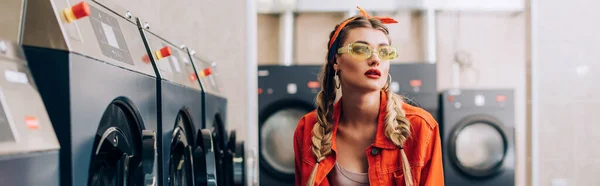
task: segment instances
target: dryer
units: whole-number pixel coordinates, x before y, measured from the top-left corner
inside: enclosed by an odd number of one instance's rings
[[[156,76],[152,65],[141,60],[147,53],[138,28],[132,19],[115,13],[94,1],[56,0],[28,1],[23,42],[31,70],[61,146],[60,153],[60,186],[103,185],[155,185],[157,180],[156,151],[157,111]]]
[[[422,63],[401,63],[399,64],[391,64],[389,72],[392,78],[392,82],[390,84],[390,88],[393,92],[404,96],[406,103],[422,108],[427,111],[437,120],[438,116],[439,103],[438,99],[439,95],[437,88],[437,71],[436,64]]]
[[[229,139],[227,145],[227,150],[225,154],[225,159],[228,161],[225,161],[224,171],[226,175],[225,184],[223,185],[234,186],[246,186],[247,183],[246,178],[247,172],[245,150],[245,145],[244,141],[238,141],[236,137],[236,131],[232,130],[229,135]]]
[[[510,89],[489,89],[485,90],[469,89],[452,89],[444,91],[440,94],[441,108],[441,131],[445,182],[447,186],[477,186],[481,185],[492,186],[507,186],[515,184],[515,138],[514,91]]]
[[[29,186],[45,185],[50,186],[59,186],[59,154],[60,146],[42,100],[32,77],[21,47],[17,44],[0,39],[0,72],[4,73],[0,81],[0,181],[2,185]]]
[[[321,66],[312,65],[292,66],[266,65],[262,65],[258,67],[258,84],[259,120],[259,147],[260,185],[295,185],[294,166],[293,135],[294,131],[301,117],[315,109],[315,99],[317,94],[321,87],[318,78]]]
[[[224,166],[228,164],[228,161],[232,161],[231,159],[227,160],[226,158],[227,148],[227,131],[226,127],[227,109],[227,100],[224,94],[223,88],[220,81],[218,71],[216,67],[216,63],[205,59],[196,54],[193,50],[190,50],[190,54],[196,71],[196,76],[202,87],[203,93],[202,91],[203,108],[204,112],[202,122],[202,128],[210,131],[213,142],[213,147],[215,155],[216,174],[218,185],[225,185],[231,174],[226,173]]]
[[[157,88],[159,117],[158,140],[159,152],[158,157],[160,161],[158,168],[160,174],[159,181],[160,185],[168,186],[183,185],[216,185],[214,171],[206,172],[215,168],[207,169],[205,155],[202,148],[204,145],[201,138],[197,132],[202,129],[203,113],[202,90],[197,78],[192,62],[185,46],[177,46],[147,29],[142,27],[142,35],[147,44],[148,57],[143,58],[145,62],[154,64],[158,75]],[[142,26],[141,21],[137,20]]]

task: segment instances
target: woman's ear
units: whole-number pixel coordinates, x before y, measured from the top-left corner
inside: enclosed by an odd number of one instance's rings
[[[336,62],[337,63],[333,64],[334,71],[338,71],[339,69],[339,63],[338,63],[336,58]]]

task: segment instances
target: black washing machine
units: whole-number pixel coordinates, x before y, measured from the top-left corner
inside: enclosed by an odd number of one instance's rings
[[[158,156],[161,161],[158,169],[160,173],[159,181],[160,185],[168,186],[199,185],[208,185],[210,181],[215,186],[214,180],[208,180],[212,177],[206,175],[212,172],[207,172],[205,154],[202,148],[202,137],[199,137],[198,129],[202,129],[202,117],[203,113],[202,90],[200,84],[197,80],[194,67],[186,48],[183,46],[176,46],[168,41],[142,27],[143,36],[148,44],[148,57],[144,58],[146,62],[152,62],[157,69],[158,74],[157,91],[160,115],[158,121],[160,123],[158,140],[159,152]]]
[[[443,156],[445,184],[449,186],[477,186],[481,185],[492,186],[507,186],[515,184],[515,136],[514,91],[510,89],[481,90],[467,89],[450,89],[442,92],[440,97],[441,107],[441,124],[443,144]]]
[[[236,137],[236,131],[232,130],[229,135],[225,157],[226,161],[225,162],[224,171],[227,177],[224,185],[231,186],[246,186],[247,182],[246,173],[247,168],[246,166],[245,145],[245,141],[238,141]]]
[[[310,65],[294,66],[263,65],[258,67],[258,87],[259,117],[259,145],[260,185],[295,185],[294,168],[294,156],[293,141],[293,133],[301,117],[315,109],[315,102],[316,96],[321,87],[318,78],[318,74],[321,70],[321,66]]]
[[[406,103],[422,108],[427,111],[437,120],[438,118],[439,100],[438,102],[439,93],[437,89],[437,69],[435,64],[423,63],[403,63],[401,64],[391,64],[389,72],[392,78],[392,82],[390,84],[390,88],[393,92],[404,96]]]
[[[156,151],[157,112],[156,76],[152,64],[141,61],[147,53],[138,28],[133,20],[115,14],[93,1],[72,1],[41,0],[28,2],[23,41],[31,70],[61,146],[60,153],[60,186],[104,185],[155,185],[157,181]]]
[[[5,41],[0,38],[0,71],[4,74],[0,80],[0,184],[11,186],[35,186],[40,185],[59,186],[59,154],[60,146],[42,100],[32,77],[21,47],[13,43]]]
[[[229,163],[233,160],[227,156],[228,149],[227,151],[228,136],[226,127],[227,107],[227,100],[224,94],[222,85],[218,76],[218,71],[215,63],[196,55],[194,51],[190,51],[191,58],[194,63],[194,66],[196,70],[196,78],[200,83],[203,91],[202,96],[204,113],[202,121],[202,128],[210,131],[213,142],[212,150],[214,151],[216,171],[216,179],[219,185],[231,185],[227,182],[231,181],[231,173],[227,173],[225,166],[231,164]]]

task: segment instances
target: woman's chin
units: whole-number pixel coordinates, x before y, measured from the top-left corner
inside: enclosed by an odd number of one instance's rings
[[[354,88],[350,88],[355,91],[366,92],[380,91],[384,86],[375,84],[364,84],[360,85],[352,86]]]

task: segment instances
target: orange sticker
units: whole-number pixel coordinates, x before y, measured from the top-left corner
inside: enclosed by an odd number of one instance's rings
[[[418,79],[414,80],[410,80],[410,86],[414,87],[418,87],[422,86],[422,81]]]
[[[508,98],[504,95],[497,95],[496,97],[496,101],[499,102],[505,102],[507,99]]]
[[[318,88],[320,87],[320,83],[317,81],[309,81],[307,85],[309,88],[314,88],[312,89]]]
[[[39,122],[37,118],[38,117],[32,116],[26,116],[25,119],[25,126],[26,124],[27,128],[32,129],[39,129]]]

